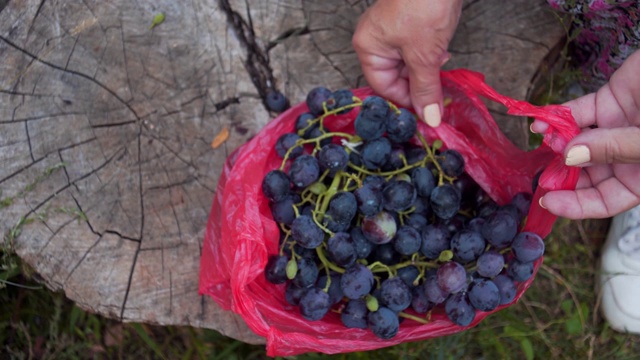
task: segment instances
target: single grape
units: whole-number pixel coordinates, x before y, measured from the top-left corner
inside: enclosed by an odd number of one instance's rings
[[[420,233],[415,228],[408,226],[401,226],[397,231],[392,243],[394,247],[395,251],[402,255],[410,256],[414,253],[419,251],[421,247],[422,239]]]
[[[402,311],[411,305],[412,296],[410,287],[399,277],[392,277],[394,278],[389,278],[383,281],[380,286],[381,294],[381,299],[384,305],[393,311],[397,312]]]
[[[285,198],[289,193],[291,189],[291,183],[287,174],[280,170],[272,170],[266,174],[261,185],[262,191],[266,198],[271,201],[276,202],[281,200]]]
[[[499,289],[493,281],[486,279],[476,279],[471,283],[468,295],[469,300],[473,306],[475,308],[481,311],[493,311],[500,303],[500,298],[501,300]]]
[[[353,241],[348,233],[338,232],[328,239],[327,244],[327,249],[331,260],[337,265],[341,267],[347,267],[355,263],[357,256]]]
[[[343,299],[344,295],[340,286],[340,279],[341,275],[337,273],[331,273],[330,276],[331,281],[327,292],[329,295],[331,304],[337,304]],[[328,278],[327,275],[322,275],[317,279],[316,287],[324,290],[326,286]]]
[[[496,211],[488,217],[482,227],[482,235],[489,243],[499,249],[505,248],[509,246],[514,238],[518,230],[518,224],[514,218],[507,211]]]
[[[390,242],[397,232],[397,226],[396,221],[390,213],[382,211],[375,215],[363,218],[361,224],[361,230],[365,237],[371,242],[375,244],[384,244]]]
[[[314,287],[309,289],[301,297],[299,303],[300,312],[304,318],[310,321],[316,321],[322,319],[330,309],[331,304],[329,295],[321,289],[320,289]]]
[[[357,212],[358,207],[356,198],[354,194],[346,191],[342,191],[335,194],[331,199],[327,210],[325,213],[325,220],[330,219],[340,224],[350,224]]]
[[[461,214],[455,214],[452,218],[444,220],[439,218],[439,223],[441,224],[453,235],[466,228],[468,220],[467,217]]]
[[[409,147],[409,148],[405,150],[405,152],[408,164],[414,164],[423,161],[427,154],[425,149],[421,147]]]
[[[354,122],[355,133],[361,138],[366,141],[374,140],[380,138],[386,131],[389,117],[390,109],[388,102],[383,98],[376,96],[370,96],[363,100],[360,111]]]
[[[289,170],[289,178],[294,185],[299,188],[305,188],[319,179],[320,169],[317,159],[311,155],[301,155],[294,160]]]
[[[434,308],[435,304],[429,301],[425,294],[424,288],[424,284],[413,288],[412,291],[412,296],[411,307],[416,313],[420,314],[424,314]]]
[[[314,129],[318,129],[319,124],[312,122],[315,118],[314,114],[308,113],[301,113],[297,118],[295,124],[295,129],[297,134],[301,137],[305,139],[309,139]]]
[[[363,216],[374,216],[382,210],[382,192],[369,183],[365,183],[363,186],[353,191],[357,201],[358,209]]]
[[[383,200],[383,206],[386,210],[393,211],[403,211],[409,209],[415,201],[417,196],[415,188],[410,182],[398,180],[391,180],[384,188],[382,192]]]
[[[289,282],[286,287],[285,292],[285,299],[290,305],[297,306],[299,305],[300,299],[305,292],[309,290],[309,288],[303,288],[296,286],[293,282]]]
[[[288,159],[293,159],[297,157],[303,153],[304,148],[300,145],[296,146],[296,142],[302,138],[295,133],[285,133],[278,138],[275,145],[276,152],[280,158],[284,158],[286,154],[289,149],[293,148],[289,154]]]
[[[307,94],[306,101],[307,106],[311,114],[312,114],[316,117],[324,113],[323,103],[329,99],[332,94],[330,90],[325,87],[320,86],[314,88]]]
[[[349,160],[349,156],[344,148],[337,144],[331,143],[322,147],[317,156],[319,165],[321,171],[329,170],[334,175],[337,171],[344,170],[347,166]]]
[[[442,219],[450,219],[457,213],[460,207],[461,198],[459,193],[455,189],[454,187],[448,184],[444,184],[434,188],[430,195],[431,207],[436,216]]]
[[[287,225],[291,225],[296,217],[294,209],[295,204],[301,200],[299,195],[295,194],[290,194],[281,200],[277,202],[270,202],[270,208],[273,218],[276,222],[281,223]]]
[[[308,139],[316,139],[321,137],[330,132],[325,128],[318,125],[312,129],[310,131]],[[325,137],[321,140],[320,141],[320,147],[325,146],[330,143],[332,143],[332,138],[330,135],[329,137]]]
[[[411,176],[413,184],[416,189],[418,196],[424,197],[428,198],[431,194],[436,185],[435,179],[432,172],[428,168],[424,167],[417,167],[412,170]]]
[[[382,168],[383,171],[392,171],[400,169],[405,166],[406,157],[403,148],[398,146],[393,146],[389,157],[387,161]]]
[[[378,337],[382,339],[389,339],[394,337],[399,332],[399,319],[395,312],[385,307],[380,307],[377,311],[368,313],[368,325],[371,331]]]
[[[438,268],[436,277],[439,286],[445,293],[456,293],[466,288],[467,282],[467,276],[465,268],[460,264],[454,261],[450,261],[443,264]]]
[[[362,161],[365,167],[370,170],[374,170],[381,169],[389,159],[392,149],[391,143],[386,138],[382,137],[366,142],[362,147],[360,153]]]
[[[371,258],[371,262],[380,262],[386,265],[394,265],[398,263],[401,259],[401,254],[395,251],[394,247],[392,243],[386,243],[377,246],[374,250],[373,255]]]
[[[399,112],[392,112],[389,118],[387,129],[387,136],[391,142],[398,143],[398,144],[407,142],[414,136],[417,129],[417,124],[416,117],[408,110],[400,107]]]
[[[437,275],[430,275],[426,277],[425,281],[422,286],[423,291],[425,296],[431,303],[438,304],[443,303],[448,297],[449,293],[441,288],[438,284]]]
[[[355,246],[356,251],[358,259],[363,259],[367,258],[375,247],[375,244],[366,239],[360,227],[354,227],[350,229],[350,234]]]
[[[450,233],[441,225],[433,225],[428,225],[422,229],[421,234],[422,239],[420,252],[429,259],[437,259],[442,251],[450,249]]]
[[[419,213],[413,212],[408,217],[405,221],[405,225],[410,226],[416,229],[416,230],[420,230],[424,227],[428,225],[428,219],[423,215]]]
[[[486,243],[481,233],[470,230],[461,230],[454,235],[451,240],[451,248],[456,259],[462,263],[467,263],[476,260],[484,251]]]
[[[268,109],[272,111],[280,113],[286,110],[290,107],[289,101],[286,96],[277,90],[271,89],[267,93],[265,99],[265,103]]]
[[[411,288],[415,287],[418,284],[414,284],[414,282],[418,277],[420,275],[420,271],[417,267],[413,265],[408,265],[410,266],[405,266],[397,269],[397,276],[401,279]]]
[[[345,270],[340,279],[340,287],[344,295],[345,296],[350,299],[359,299],[370,293],[373,287],[374,281],[374,276],[370,269],[359,263],[357,263],[345,269]]]
[[[519,192],[512,197],[511,204],[513,205],[519,210],[520,218],[524,218],[529,212],[532,200],[532,194],[525,192]]]
[[[484,218],[479,217],[475,217],[468,221],[466,227],[467,229],[475,231],[480,232],[482,231],[482,227],[486,221]]]
[[[479,275],[488,278],[492,278],[496,276],[503,270],[505,262],[504,261],[504,256],[494,249],[490,249],[484,253],[479,256],[476,263],[477,265],[477,271]]]
[[[384,177],[375,175],[370,175],[365,177],[363,181],[363,185],[370,186],[374,189],[378,190],[382,190],[386,184],[386,180]]]
[[[446,301],[445,306],[445,312],[448,318],[455,324],[461,326],[467,326],[471,324],[475,317],[475,313],[476,311],[470,302],[466,293],[464,292],[460,292],[453,295]]]
[[[496,212],[499,208],[498,204],[493,201],[494,200],[488,200],[490,201],[486,201],[481,204],[476,208],[477,216],[484,219],[488,219],[492,214]]]
[[[512,257],[507,263],[507,274],[514,280],[520,282],[527,280],[533,276],[534,268],[534,262],[522,262]]]
[[[367,308],[366,303],[363,299],[349,300],[341,313],[341,320],[345,327],[350,328],[357,328],[366,329],[368,326],[367,320],[367,316],[369,312]]]
[[[542,238],[538,235],[532,232],[522,232],[516,235],[511,245],[511,249],[516,258],[521,262],[532,262],[543,256],[545,247]]]
[[[316,264],[313,260],[305,258],[298,258],[297,263],[298,271],[292,281],[296,286],[303,288],[309,287],[313,286],[316,282],[319,274],[319,270]]]
[[[500,305],[503,305],[511,303],[514,300],[517,290],[513,279],[508,276],[504,274],[501,274],[492,279],[496,285],[499,291],[500,295]]]
[[[288,257],[283,255],[271,255],[268,259],[265,269],[265,276],[267,280],[271,283],[276,284],[281,284],[287,282],[286,267],[289,261]]]
[[[354,95],[352,91],[348,89],[340,89],[333,92],[330,97],[326,100],[326,104],[327,110],[332,111],[336,109],[341,108],[354,103],[353,99]],[[353,109],[351,108],[345,109],[336,113],[338,114],[343,114],[347,113]]]
[[[506,212],[512,216],[516,223],[520,223],[522,219],[519,209],[513,204],[509,204],[501,206],[497,210]]]
[[[418,196],[413,204],[414,209],[413,213],[421,214],[422,215],[429,219],[432,217],[433,213],[431,207],[430,201],[428,197],[424,197]]]
[[[317,253],[315,249],[311,249],[302,247],[299,243],[295,243],[293,249],[295,254],[300,257],[304,257],[315,261],[317,258]],[[289,247],[284,247],[287,248]]]
[[[323,230],[316,224],[312,217],[305,215],[299,215],[291,224],[291,238],[296,241],[297,244],[304,248],[311,249],[315,249],[323,242],[325,234]]]
[[[448,149],[440,153],[439,159],[439,163],[443,171],[447,176],[454,177],[460,176],[464,171],[464,167],[465,163],[463,158],[459,152],[452,149]]]
[[[455,179],[453,183],[454,188],[461,194],[462,200],[465,205],[469,207],[475,207],[474,196],[478,190],[479,186],[468,173],[464,172]]]

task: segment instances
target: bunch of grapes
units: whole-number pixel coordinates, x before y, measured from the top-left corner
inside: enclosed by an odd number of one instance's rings
[[[443,149],[439,139],[429,144],[417,129],[416,115],[377,96],[358,98],[349,90],[332,91],[319,86],[308,93],[306,103],[309,111],[297,117],[294,131],[281,135],[275,145],[276,152],[283,159],[280,168],[268,172],[262,181],[262,192],[269,201],[271,212],[281,231],[279,252],[270,256],[265,269],[266,280],[274,284],[286,284],[285,297],[287,302],[298,307],[302,316],[309,321],[318,321],[331,311],[339,313],[344,327],[370,329],[378,338],[389,339],[396,335],[404,318],[427,324],[433,310],[440,308],[451,322],[462,327],[471,324],[478,311],[491,311],[514,300],[518,284],[534,275],[534,262],[544,254],[544,243],[538,234],[520,231],[531,203],[531,193],[517,193],[509,204],[499,205],[466,173],[464,158],[454,149]],[[324,123],[325,119],[345,114],[359,107],[354,123],[355,134],[328,131]]]

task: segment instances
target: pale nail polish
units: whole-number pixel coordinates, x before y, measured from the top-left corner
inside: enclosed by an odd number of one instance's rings
[[[441,121],[441,114],[439,105],[437,103],[431,104],[424,107],[423,114],[425,121],[428,125],[432,127],[436,127],[440,125]]]
[[[586,163],[590,161],[590,152],[588,147],[584,145],[574,145],[568,152],[564,163],[568,166],[577,166]]]
[[[542,199],[543,201],[543,197],[540,197],[538,202],[541,208],[542,207],[543,209],[547,209],[543,204]]]
[[[532,123],[529,128],[530,130],[530,132],[534,133],[538,133],[533,129],[533,123]]]

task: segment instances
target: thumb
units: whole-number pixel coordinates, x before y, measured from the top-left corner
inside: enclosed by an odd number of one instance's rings
[[[569,144],[565,153],[565,164],[569,166],[587,166],[595,164],[628,163],[640,163],[640,127],[630,126],[632,127],[606,128],[600,128],[584,131],[573,139]]]
[[[415,111],[429,126],[436,127],[440,125],[441,121],[443,106],[442,104],[443,100],[442,88],[440,76],[440,68],[450,57],[449,53],[445,51],[439,56],[431,55],[427,57],[416,56],[416,60],[407,59],[406,63],[409,71],[409,83],[411,99]]]

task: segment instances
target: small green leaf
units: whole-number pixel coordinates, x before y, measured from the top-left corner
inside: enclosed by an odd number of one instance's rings
[[[164,22],[165,18],[165,14],[163,13],[159,13],[154,16],[150,29],[152,29],[156,26]]]
[[[579,334],[582,330],[582,326],[577,312],[570,317],[570,318],[565,321],[565,326],[567,333],[571,335],[575,335]]]
[[[296,276],[298,270],[297,263],[294,259],[290,259],[286,266],[286,272],[287,278],[291,280],[292,279]]]
[[[527,360],[533,360],[534,358],[534,351],[533,346],[531,342],[528,338],[524,338],[520,340],[520,342],[521,346]]]

